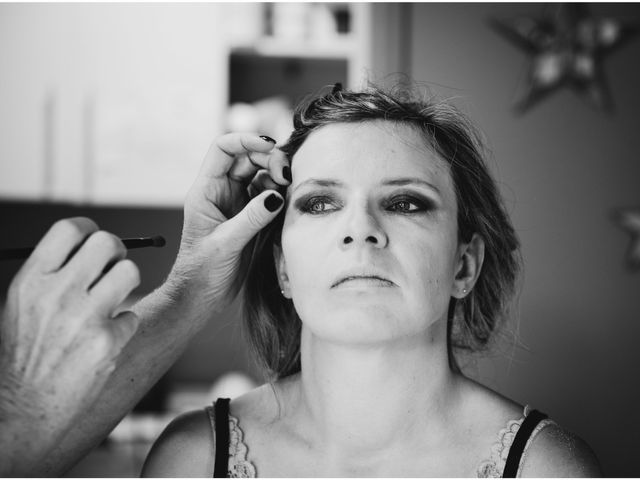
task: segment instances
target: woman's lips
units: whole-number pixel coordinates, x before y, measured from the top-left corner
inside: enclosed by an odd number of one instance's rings
[[[331,288],[342,287],[392,287],[396,285],[389,280],[375,275],[358,275],[354,276],[349,276],[345,277],[333,284]]]

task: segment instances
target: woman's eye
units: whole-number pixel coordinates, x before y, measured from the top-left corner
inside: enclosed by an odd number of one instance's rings
[[[311,203],[309,207],[309,211],[313,213],[318,213],[326,210],[327,204],[323,201],[315,201]]]
[[[305,201],[301,209],[304,213],[305,212],[312,214],[320,214],[328,212],[336,209],[334,202],[330,199],[325,197],[313,197]]]
[[[403,199],[394,200],[388,205],[387,209],[391,211],[403,213],[410,213],[421,212],[427,210],[427,205],[423,202],[416,199],[409,199],[405,198]]]
[[[412,211],[416,209],[417,208],[415,205],[408,201],[399,201],[401,202],[397,202],[391,206],[391,210],[398,211]]]

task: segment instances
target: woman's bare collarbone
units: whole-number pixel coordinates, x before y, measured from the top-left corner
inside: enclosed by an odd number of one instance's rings
[[[273,386],[266,384],[232,401],[231,414],[237,418],[248,449],[247,460],[252,462],[259,477],[468,477],[475,477],[477,468],[481,462],[489,458],[492,445],[496,442],[500,430],[511,420],[519,418],[522,413],[522,407],[481,385],[465,378],[462,383],[464,400],[455,416],[456,420],[447,431],[446,437],[435,439],[426,432],[424,438],[401,445],[388,445],[382,450],[360,453],[357,457],[314,444],[310,439],[314,436],[302,430],[283,413],[282,405],[277,402]]]

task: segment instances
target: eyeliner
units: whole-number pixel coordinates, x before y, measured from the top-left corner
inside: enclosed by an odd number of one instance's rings
[[[127,249],[131,249],[149,247],[162,247],[167,243],[163,236],[158,235],[151,237],[130,238],[122,239],[121,240]],[[34,251],[35,247],[21,247],[15,248],[0,249],[0,260],[21,259],[26,259]]]

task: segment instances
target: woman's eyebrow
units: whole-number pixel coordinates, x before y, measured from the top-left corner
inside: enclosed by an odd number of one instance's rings
[[[424,180],[413,178],[395,178],[393,179],[388,179],[381,182],[382,186],[399,186],[414,185],[425,186],[439,194],[440,192],[436,186],[431,183]],[[311,178],[302,182],[292,189],[290,193],[294,193],[299,188],[308,185],[327,187],[334,187],[345,188],[346,184],[338,180],[317,178]]]
[[[413,178],[398,178],[396,179],[391,179],[383,181],[381,185],[390,186],[397,186],[416,185],[425,186],[433,190],[439,195],[440,191],[436,186],[431,183],[424,180]]]
[[[344,187],[345,185],[344,183],[337,180],[329,179],[311,178],[302,182],[295,187],[291,192],[292,193],[296,191],[299,188],[306,185],[310,185],[326,187]]]

